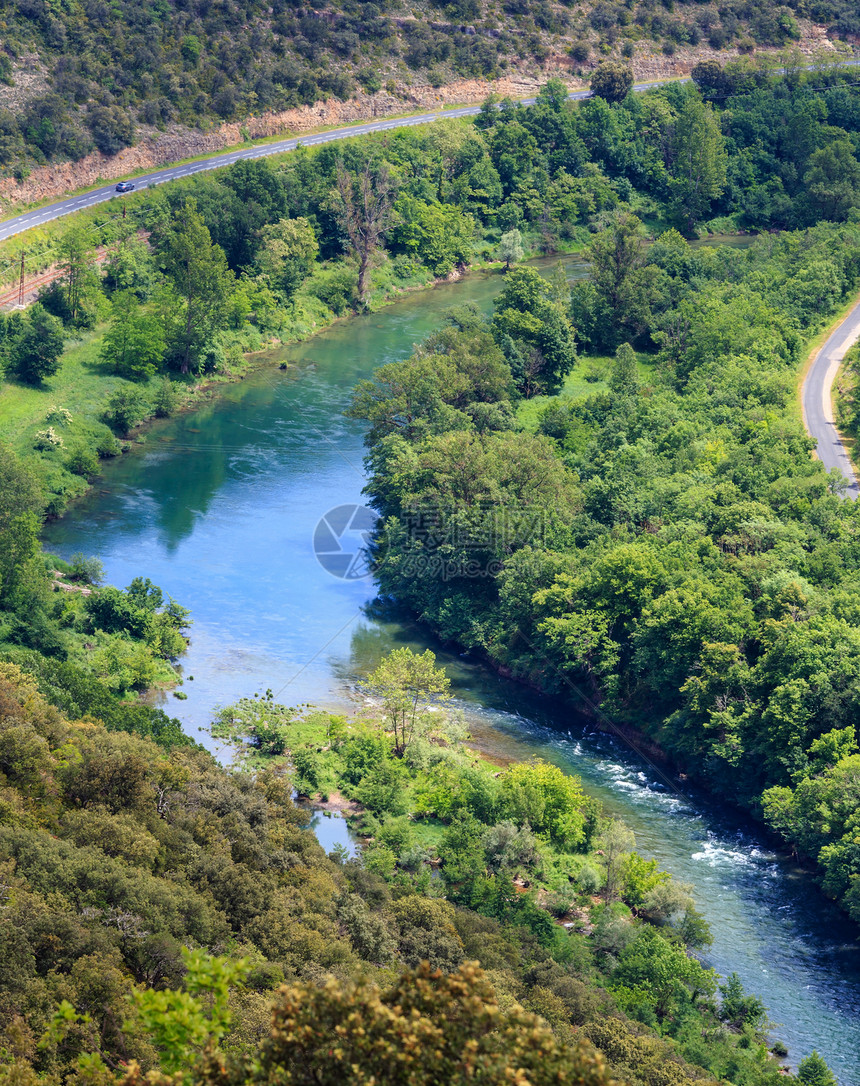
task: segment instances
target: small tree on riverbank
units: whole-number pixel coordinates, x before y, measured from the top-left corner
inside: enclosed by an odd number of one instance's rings
[[[801,1061],[798,1071],[798,1080],[805,1086],[836,1086],[836,1080],[826,1063],[817,1052],[813,1052]]]
[[[512,264],[516,264],[523,259],[524,253],[522,241],[522,236],[519,230],[515,228],[501,235],[499,250],[499,258],[505,262],[505,270],[508,271]]]
[[[11,352],[12,368],[17,377],[27,384],[38,385],[46,378],[54,375],[58,372],[64,345],[62,324],[58,319],[46,311],[41,304],[36,303],[31,308],[20,335],[14,343]]]
[[[604,899],[608,903],[618,900],[623,862],[635,847],[635,836],[629,828],[617,819],[612,819],[605,827],[597,841],[603,856],[603,860],[606,871],[606,877],[604,887]]]
[[[429,649],[418,655],[406,646],[395,650],[386,657],[362,685],[365,689],[382,697],[385,715],[393,733],[394,741],[394,752],[398,757],[402,756],[415,734],[417,715],[432,698],[443,699],[449,696],[450,682],[443,670],[435,666],[437,658]]]

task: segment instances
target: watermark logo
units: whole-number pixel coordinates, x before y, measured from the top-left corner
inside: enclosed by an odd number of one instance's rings
[[[365,506],[356,504],[344,504],[331,509],[321,517],[315,528],[313,539],[314,553],[321,566],[334,577],[344,580],[359,580],[371,576],[369,550],[379,518],[373,510]]]
[[[389,543],[399,556],[398,573],[403,577],[449,581],[497,578],[512,555],[526,547],[541,549],[551,537],[551,517],[544,508],[528,506],[504,507],[476,504],[468,508],[453,511],[431,506],[402,513]]]
[[[387,555],[395,556],[395,573],[398,578],[451,581],[497,578],[507,562],[518,552],[528,548],[526,557],[551,545],[559,529],[555,517],[544,508],[530,506],[498,507],[477,503],[465,509],[452,510],[428,505],[416,510],[405,510],[384,525],[375,511],[364,505],[344,504],[332,508],[321,517],[314,531],[313,548],[320,565],[331,575],[341,580],[360,580],[370,577]]]

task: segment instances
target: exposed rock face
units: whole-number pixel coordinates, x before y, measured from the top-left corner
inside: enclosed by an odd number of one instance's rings
[[[515,76],[492,82],[479,79],[460,81],[436,88],[429,86],[398,87],[396,95],[383,91],[373,95],[361,93],[346,102],[334,99],[277,113],[268,113],[239,122],[225,123],[206,131],[174,125],[163,131],[152,128],[141,128],[137,144],[111,156],[94,151],[77,162],[60,163],[34,169],[21,183],[12,178],[0,179],[0,211],[7,211],[17,205],[37,202],[142,170],[155,168],[187,158],[218,151],[241,143],[245,140],[283,134],[298,134],[316,129],[458,103],[479,102],[492,92],[501,96],[524,97],[534,94],[549,75],[539,77]],[[580,80],[572,81],[566,65],[557,73],[572,85],[581,85]]]
[[[574,62],[568,55],[554,54],[541,70],[515,72],[495,81],[479,79],[459,80],[441,86],[397,84],[394,93],[384,90],[372,95],[361,92],[346,102],[337,99],[218,125],[206,131],[175,125],[163,131],[141,126],[136,144],[111,157],[96,151],[75,162],[60,163],[34,169],[24,181],[7,178],[0,180],[0,213],[8,213],[19,206],[44,201],[99,183],[237,145],[246,140],[307,132],[319,128],[457,104],[480,103],[489,93],[516,98],[532,96],[549,77],[559,76],[574,90],[586,85],[573,72]],[[705,46],[678,51],[674,56],[664,56],[652,42],[640,42],[631,63],[637,80],[666,79],[688,74],[696,62],[713,59],[723,64],[738,57],[736,49],[713,50]],[[797,47],[808,58],[835,50],[823,27],[799,19],[802,37]],[[43,88],[44,74],[35,56],[16,73],[16,83],[24,74],[30,91]],[[585,68],[593,68],[600,58],[596,56]],[[14,95],[4,89],[4,99]]]

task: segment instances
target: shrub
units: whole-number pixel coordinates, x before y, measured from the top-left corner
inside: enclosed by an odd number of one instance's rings
[[[117,389],[107,401],[102,417],[111,428],[124,435],[128,433],[134,426],[145,418],[148,412],[148,406],[144,396],[139,389],[125,387]]]
[[[76,552],[71,558],[69,565],[69,579],[95,586],[100,585],[104,577],[103,565],[100,559],[94,556],[86,556],[81,552]]]
[[[44,430],[36,432],[34,443],[34,449],[41,451],[46,451],[55,448],[61,448],[65,445],[62,439],[56,432],[53,427],[48,427]]]
[[[153,412],[156,417],[161,418],[170,417],[176,410],[179,400],[179,392],[177,386],[169,377],[165,376],[156,389],[152,404]]]
[[[358,73],[357,79],[367,94],[376,94],[382,87],[382,82],[377,72],[371,68],[366,68]]]
[[[66,461],[66,468],[72,473],[86,478],[98,474],[99,468],[99,462],[97,454],[87,446],[79,446],[71,452]]]
[[[104,459],[113,457],[117,455],[122,451],[122,447],[112,434],[107,432],[100,435],[95,446],[95,450],[99,457]]]

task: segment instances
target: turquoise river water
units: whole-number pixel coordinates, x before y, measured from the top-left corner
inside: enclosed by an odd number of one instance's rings
[[[860,1086],[860,945],[857,932],[787,858],[772,851],[759,829],[739,813],[677,781],[668,781],[615,739],[599,734],[570,707],[543,699],[493,674],[475,661],[444,651],[407,618],[374,607],[371,579],[333,577],[314,556],[314,533],[321,518],[332,509],[360,504],[364,480],[362,428],[341,416],[352,385],[384,362],[401,358],[439,323],[444,308],[470,300],[487,310],[500,285],[499,276],[475,277],[410,296],[378,313],[335,326],[305,345],[279,353],[298,365],[285,374],[275,364],[226,389],[222,399],[151,429],[146,442],[110,466],[90,495],[45,532],[45,544],[66,557],[77,551],[101,556],[109,582],[124,586],[136,575],[148,576],[193,612],[192,641],[183,663],[185,701],[168,696],[163,707],[205,745],[212,707],[271,688],[278,701],[343,707],[354,695],[355,683],[390,646],[403,643],[435,647],[451,674],[459,701],[482,745],[510,756],[540,755],[581,776],[585,787],[634,829],[640,850],[682,880],[691,882],[715,938],[706,960],[724,975],[734,970],[765,1002],[776,1025],[772,1035],[788,1044],[792,1066],[815,1046],[833,1068],[842,1086]],[[339,540],[345,551],[359,547],[361,533],[348,527]],[[339,840],[337,827],[317,817],[326,839]]]

